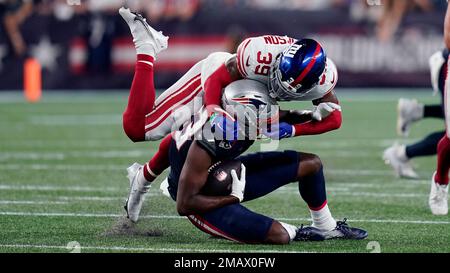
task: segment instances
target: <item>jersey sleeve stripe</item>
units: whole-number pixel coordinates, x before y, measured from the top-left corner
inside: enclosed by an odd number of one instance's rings
[[[246,40],[239,46],[237,53],[237,55],[238,69],[241,75],[241,76],[245,77],[248,76],[247,72],[245,71],[244,56],[245,50],[250,42],[251,40],[250,38]]]
[[[333,73],[334,81],[331,87],[326,93],[325,95],[329,93],[333,90],[334,90],[335,87],[338,81],[338,74],[336,70],[336,73]]]

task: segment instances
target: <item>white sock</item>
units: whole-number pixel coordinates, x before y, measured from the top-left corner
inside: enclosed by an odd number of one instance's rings
[[[152,182],[146,180],[146,179],[143,172],[143,168],[140,168],[137,175],[138,189],[139,191],[143,192],[147,192],[151,186],[151,184]]]
[[[333,230],[336,226],[336,222],[334,218],[332,216],[327,204],[321,209],[317,211],[311,210],[310,209],[311,216],[313,223],[313,227],[317,228],[322,231],[329,231]]]
[[[280,222],[279,222],[288,233],[290,238],[290,242],[291,241],[295,238],[297,231],[297,227],[294,226],[286,223]]]
[[[399,157],[402,161],[408,161],[409,159],[406,154],[406,146],[404,145],[400,145],[397,151],[399,152],[397,153]]]
[[[138,55],[140,54],[149,55],[153,57],[156,61],[156,56],[155,52],[154,47],[152,44],[148,43],[144,43],[142,44],[135,44],[136,51]]]
[[[424,109],[425,105],[420,103],[418,105],[418,110],[415,117],[416,120],[419,120],[424,118]]]

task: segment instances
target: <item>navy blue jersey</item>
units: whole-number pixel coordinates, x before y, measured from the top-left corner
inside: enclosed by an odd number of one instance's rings
[[[300,158],[298,153],[294,151],[274,152],[257,153],[241,156],[255,141],[241,140],[235,141],[217,140],[213,138],[197,137],[204,133],[199,130],[202,126],[196,127],[192,124],[179,131],[175,132],[169,150],[169,157],[171,169],[168,179],[169,185],[168,189],[172,199],[176,200],[180,175],[186,160],[190,147],[194,142],[209,154],[213,162],[238,158],[247,168],[246,179],[246,189],[244,195],[244,202],[259,198],[285,185],[296,181]],[[212,235],[235,241],[252,243],[264,241],[274,221],[272,218],[252,211],[246,208],[240,203],[236,203],[212,210],[206,213],[189,215],[188,219],[199,229]],[[195,141],[193,135],[197,136]]]
[[[169,191],[173,199],[176,200],[176,195],[178,184],[180,174],[186,160],[189,149],[194,141],[211,156],[213,163],[220,161],[229,160],[233,159],[239,156],[247,150],[252,145],[254,141],[246,140],[229,141],[225,140],[210,140],[205,139],[201,140],[188,140],[178,146],[176,140],[172,140],[169,152],[169,156],[171,169],[168,179],[169,183]]]
[[[222,237],[230,240],[248,243],[262,242],[266,237],[269,230],[273,222],[272,218],[252,211],[246,208],[240,203],[236,203],[219,208],[203,214],[190,215],[188,218],[193,224],[201,230],[214,236]],[[236,158],[240,161],[247,167],[246,181],[247,179],[243,202],[250,201],[261,197],[285,185],[296,181],[299,163],[301,159],[298,153],[294,151],[285,151],[281,152],[269,152],[249,154]],[[169,177],[169,192],[175,201],[177,192],[178,178],[182,167],[179,163],[184,162],[188,150],[192,142],[185,144],[179,151],[173,142],[171,146],[171,160],[172,168]],[[182,154],[185,156],[177,156]]]

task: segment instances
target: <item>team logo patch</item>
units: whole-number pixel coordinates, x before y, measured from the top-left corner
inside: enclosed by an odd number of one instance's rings
[[[227,173],[224,171],[222,170],[215,173],[216,180],[217,179],[219,181],[224,181],[227,177]]]
[[[219,142],[218,146],[223,149],[231,149],[232,147],[229,141],[223,140]]]
[[[232,98],[232,100],[241,104],[248,105],[255,105],[253,106],[258,107],[262,105],[266,105],[268,104],[263,101],[255,98],[250,98],[245,97],[241,98]]]

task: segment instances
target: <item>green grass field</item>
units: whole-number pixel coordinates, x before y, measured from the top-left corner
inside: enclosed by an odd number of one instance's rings
[[[304,137],[283,141],[279,149],[294,149],[318,154],[323,159],[326,176],[329,204],[335,218],[347,217],[351,225],[362,227],[369,231],[368,239],[361,241],[329,241],[317,243],[293,243],[287,246],[245,245],[211,238],[197,229],[186,219],[177,215],[174,202],[161,194],[159,185],[164,175],[157,180],[151,190],[142,212],[143,218],[135,227],[125,230],[121,226],[123,211],[122,207],[128,191],[126,167],[135,162],[143,163],[154,153],[158,143],[131,143],[123,133],[121,125],[121,115],[126,102],[126,93],[47,93],[39,104],[24,104],[20,93],[0,93],[0,252],[71,252],[78,241],[82,252],[364,252],[370,252],[371,241],[379,242],[382,252],[450,252],[450,216],[439,217],[431,215],[427,203],[430,177],[435,167],[435,157],[415,160],[422,180],[410,181],[395,178],[392,171],[381,159],[382,150],[398,139],[395,132],[396,103],[399,96],[416,97],[427,103],[438,102],[438,97],[432,97],[430,91],[412,92],[386,90],[381,92],[354,90],[354,92],[339,91],[344,111],[344,126],[338,131],[317,137]],[[291,184],[261,199],[246,204],[250,209],[296,225],[309,223],[309,213],[305,204],[299,197],[296,184]],[[408,143],[419,139],[434,130],[443,129],[443,122],[439,120],[427,120],[414,125],[410,138],[402,141]],[[293,103],[284,105],[288,108],[307,106]]]

